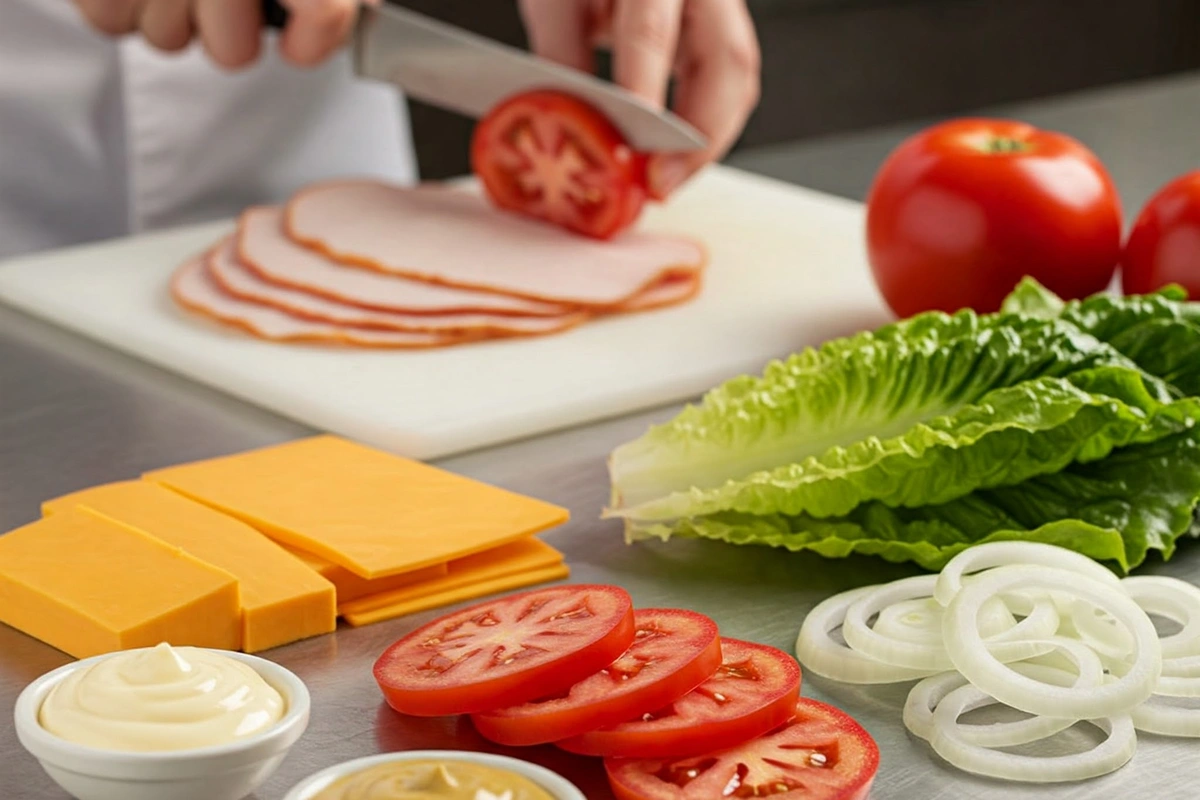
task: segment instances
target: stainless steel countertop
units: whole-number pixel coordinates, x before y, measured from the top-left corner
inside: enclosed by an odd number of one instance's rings
[[[148,469],[296,438],[311,431],[0,307],[0,531],[36,519],[41,500],[90,485],[132,477]],[[763,642],[791,651],[802,617],[818,600],[843,589],[911,574],[910,569],[863,557],[831,562],[811,555],[686,541],[625,547],[617,524],[597,519],[608,490],[604,459],[611,448],[676,412],[670,407],[443,461],[447,468],[569,507],[573,521],[545,538],[566,553],[576,582],[614,582],[628,589],[640,606],[677,605],[711,615],[727,635]],[[266,655],[300,674],[313,692],[311,727],[279,771],[255,797],[274,800],[310,772],[344,760],[387,750],[451,747],[506,752],[558,769],[596,800],[611,798],[598,761],[566,755],[548,747],[507,752],[483,743],[467,724],[456,719],[408,720],[393,713],[383,704],[369,668],[384,646],[439,612],[431,612],[359,629],[349,629],[271,651]],[[806,675],[803,693],[845,707],[877,738],[883,757],[872,800],[1067,798],[1144,796],[1169,800],[1195,797],[1200,767],[1194,742],[1142,736],[1134,762],[1111,776],[1090,782],[1054,787],[1024,786],[973,778],[945,765],[904,731],[899,715],[907,687],[853,688]],[[1200,81],[1190,79],[1156,83],[1147,90],[1119,89],[1025,107],[1021,113],[1093,141],[1116,175],[1138,175],[1132,206],[1173,173],[1193,168],[1200,122],[1188,125]],[[863,159],[878,159],[908,128],[739,156],[738,164],[859,197]],[[53,649],[0,625],[0,707],[9,708],[26,682],[71,659]],[[8,716],[0,726],[0,796],[8,800],[57,800],[65,797],[18,744]],[[1186,547],[1172,563],[1149,568],[1200,582],[1200,547]],[[847,182],[833,186],[838,157],[847,159]],[[1124,138],[1111,135],[1115,125],[1126,133]]]

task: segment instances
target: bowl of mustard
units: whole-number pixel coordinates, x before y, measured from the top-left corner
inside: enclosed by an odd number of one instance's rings
[[[569,781],[551,770],[519,759],[491,754],[462,751],[409,751],[389,753],[356,759],[338,764],[311,775],[290,790],[283,800],[476,800],[586,800],[585,795]]]

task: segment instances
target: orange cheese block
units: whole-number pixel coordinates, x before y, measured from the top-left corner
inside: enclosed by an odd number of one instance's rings
[[[254,451],[151,472],[146,477],[251,524],[284,544],[319,555],[363,578],[374,579],[407,572],[476,553],[555,526],[569,518],[565,509],[333,436],[318,436]]]
[[[237,577],[241,593],[242,627],[241,650],[255,652],[336,630],[336,597],[333,585],[303,562],[248,525],[148,481],[129,481],[95,487],[43,503],[43,513],[48,515],[79,506],[135,528]]]
[[[356,627],[374,623],[430,609],[437,608],[502,592],[568,578],[571,570],[564,562],[553,566],[530,570],[479,582],[461,588],[434,592],[358,613],[348,612],[342,616],[349,624]]]
[[[321,557],[298,549],[283,545],[288,550],[336,587],[336,597],[339,604],[370,595],[430,580],[445,575],[447,571],[447,565],[443,563],[383,578],[373,579],[361,578],[348,570]]]
[[[491,550],[450,562],[447,575],[426,582],[344,603],[339,603],[339,613],[352,624],[360,625],[481,596],[503,590],[494,588],[495,582],[560,567],[564,561],[560,552],[536,538],[529,537]],[[555,578],[537,578],[528,581],[534,583]]]
[[[0,536],[0,620],[79,659],[123,649],[152,646],[164,641],[172,644],[234,649],[239,645],[241,619],[237,578],[149,535],[83,509],[68,509]]]

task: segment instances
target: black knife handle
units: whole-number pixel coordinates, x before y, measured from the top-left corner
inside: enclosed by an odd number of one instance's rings
[[[265,27],[281,30],[286,27],[290,15],[288,10],[277,0],[262,0],[262,14]]]

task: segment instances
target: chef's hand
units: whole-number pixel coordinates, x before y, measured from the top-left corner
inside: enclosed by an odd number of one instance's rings
[[[613,54],[614,81],[658,106],[664,103],[670,76],[677,78],[673,110],[704,133],[710,145],[703,151],[684,154],[662,154],[652,159],[649,174],[651,192],[661,199],[706,164],[723,156],[736,140],[758,100],[760,88],[760,55],[755,29],[744,0],[521,0],[521,10],[533,49],[542,56],[589,72],[594,69],[593,51],[597,45],[610,44]]]
[[[117,35],[139,32],[154,46],[167,51],[180,51],[198,37],[214,62],[229,68],[243,67],[255,61],[259,53],[263,30],[260,0],[73,0],[91,24],[102,32]],[[281,38],[280,49],[285,58],[298,65],[309,66],[320,63],[338,49],[350,33],[359,5],[358,0],[282,0],[291,13],[289,23]]]

